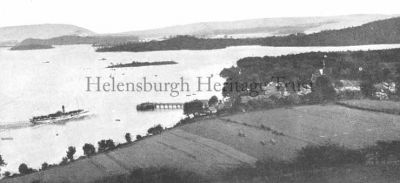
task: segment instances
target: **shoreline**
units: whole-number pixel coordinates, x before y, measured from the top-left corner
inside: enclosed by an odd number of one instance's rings
[[[276,129],[268,130],[271,128],[261,125],[256,128],[251,124],[257,122],[250,116],[267,115],[263,113],[273,113],[280,111],[292,110],[297,111],[306,108],[321,110],[321,108],[347,110],[352,110],[357,111],[358,115],[368,114],[371,112],[354,109],[342,108],[335,104],[329,105],[323,105],[317,104],[315,105],[307,105],[293,106],[293,108],[284,107],[269,109],[262,109],[243,113],[241,112],[224,114],[223,116],[207,116],[197,119],[196,118],[186,123],[178,123],[173,127],[164,129],[160,134],[145,136],[139,140],[128,143],[120,144],[114,149],[107,150],[103,152],[99,152],[91,156],[85,157],[81,157],[72,162],[65,165],[59,165],[43,171],[21,176],[14,178],[18,179],[22,177],[41,177],[48,173],[56,171],[56,175],[62,176],[63,167],[74,167],[82,164],[86,164],[95,161],[112,156],[117,163],[125,166],[121,167],[127,167],[136,166],[129,163],[137,161],[142,158],[134,154],[139,153],[143,153],[151,156],[158,155],[153,158],[159,159],[160,161],[153,160],[146,163],[165,162],[161,160],[162,159],[176,153],[182,153],[179,157],[186,159],[183,157],[189,158],[182,163],[193,163],[199,161],[199,157],[208,157],[207,153],[200,156],[191,154],[197,151],[189,152],[186,146],[194,146],[197,148],[203,148],[212,144],[215,150],[209,149],[222,156],[226,156],[228,152],[236,154],[235,156],[248,156],[251,160],[251,157],[260,160],[260,156],[250,153],[253,151],[258,151],[258,148],[253,150],[249,149],[245,150],[240,147],[236,147],[229,143],[237,143],[234,141],[228,143],[227,139],[216,140],[222,135],[232,134],[238,133],[229,129],[232,128],[242,128],[247,136],[241,137],[236,135],[235,139],[248,138],[253,140],[252,144],[262,147],[263,145],[251,137],[251,133],[262,134],[271,134],[274,139],[279,142],[281,138],[287,139],[298,143],[298,145],[307,143],[302,137],[298,139],[286,137],[285,133],[296,137],[296,134],[287,133],[287,129],[280,134],[275,132],[283,129]],[[226,133],[219,133],[209,132],[211,136],[207,136],[201,135],[203,130],[196,132],[199,126],[222,131]],[[210,124],[227,126],[223,128],[215,128]],[[165,149],[164,155],[158,153],[158,148]],[[242,124],[242,121],[247,118],[252,120]],[[0,182],[7,182],[13,178],[1,180]],[[227,149],[234,147],[234,149],[227,151]],[[123,157],[127,160],[118,159]],[[142,152],[138,150],[144,148]],[[234,158],[230,161],[236,161]],[[206,171],[206,169],[202,169],[202,171]],[[229,122],[234,120],[234,123]],[[218,145],[213,144],[218,142]],[[197,158],[190,158],[192,156]],[[252,133],[248,132],[249,129]],[[108,167],[109,165],[103,165]],[[126,154],[123,156],[119,155]]]

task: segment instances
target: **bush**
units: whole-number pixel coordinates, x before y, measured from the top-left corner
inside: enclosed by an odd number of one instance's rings
[[[363,95],[360,91],[356,91],[344,90],[346,91],[342,91],[338,93],[337,98],[340,100],[345,100],[358,99],[362,99],[362,95]]]
[[[21,164],[20,165],[18,169],[21,175],[24,175],[29,174],[37,171],[33,169],[28,167],[25,163],[23,163]]]
[[[178,126],[179,126],[191,123],[195,121],[195,120],[189,117],[184,117],[186,118],[181,119],[179,122],[174,125],[174,128]]]
[[[287,98],[287,104],[290,105],[295,105],[300,104],[301,100],[299,96],[300,95],[295,94],[297,93],[294,93],[290,94]]]
[[[210,106],[212,106],[218,103],[218,97],[217,96],[213,96],[209,99],[208,104]]]
[[[192,115],[196,116],[199,115],[204,112],[203,105],[203,103],[202,102],[198,100],[194,100],[194,101],[184,103],[183,110],[184,110],[184,114],[188,116],[192,114]]]
[[[11,176],[11,173],[8,171],[7,171],[3,173],[3,175],[6,179],[7,178]]]
[[[159,124],[160,125],[157,125],[153,127],[149,128],[147,132],[149,133],[147,134],[154,135],[159,134],[163,131],[163,127]]]
[[[376,91],[376,90],[372,82],[370,81],[363,81],[360,85],[360,87],[361,91],[364,96],[369,98],[373,97]]]
[[[6,163],[0,154],[0,167],[3,166],[7,165],[6,164]]]
[[[374,159],[374,163],[376,159],[379,162],[383,162],[387,163],[387,162],[391,156],[397,159],[398,160],[400,160],[400,141],[377,141],[375,145],[364,149],[365,153],[366,153],[373,156],[371,157]]]
[[[225,176],[226,180],[235,180],[245,178],[242,180],[250,180],[256,177],[267,177],[271,180],[278,180],[270,182],[281,182],[280,178],[289,176],[288,174],[293,175],[304,172],[306,176],[313,172],[312,170],[316,168],[328,168],[340,166],[339,169],[341,169],[343,165],[352,164],[365,164],[367,161],[367,157],[371,154],[382,161],[386,161],[389,156],[394,156],[400,159],[400,141],[377,141],[376,145],[361,149],[349,149],[339,145],[330,143],[319,145],[309,145],[304,147],[296,153],[296,157],[292,160],[288,161],[277,160],[273,159],[263,160],[256,162],[256,166],[242,166],[226,172]],[[267,127],[261,125],[261,128],[266,129]]]
[[[247,104],[252,108],[254,109],[258,109],[263,107],[263,105],[260,101],[254,100],[249,100]]]
[[[49,168],[49,164],[45,162],[41,165],[41,170],[45,170]]]
[[[126,133],[125,135],[125,139],[127,143],[131,143],[132,142],[131,135],[130,133]]]
[[[84,155],[89,156],[95,154],[96,151],[95,148],[92,144],[86,143],[83,147]]]
[[[116,148],[115,147],[115,142],[114,144],[113,140],[109,139],[107,140],[102,140],[98,142],[98,152],[102,152]]]
[[[305,147],[298,151],[295,159],[295,163],[302,168],[318,168],[323,167],[336,166],[353,163],[357,163],[357,164],[366,162],[366,158],[364,154],[359,150],[352,150],[339,145],[330,143],[327,143],[323,145],[309,145]]]
[[[67,155],[66,157],[71,161],[75,160],[74,159],[74,157],[73,157],[76,152],[76,148],[72,146],[70,146],[69,148],[68,146],[68,150],[67,153],[66,151]]]
[[[68,158],[67,157],[63,157],[60,163],[58,164],[60,165],[64,165],[68,164]]]

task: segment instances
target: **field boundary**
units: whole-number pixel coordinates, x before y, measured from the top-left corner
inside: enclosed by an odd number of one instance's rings
[[[339,101],[337,102],[336,103],[336,104],[341,106],[353,109],[364,110],[364,111],[377,112],[389,114],[396,115],[400,115],[400,111],[392,110],[388,109],[384,110],[386,109],[375,109],[363,107],[361,107],[349,104],[344,103],[344,102]]]
[[[289,138],[290,138],[304,142],[310,144],[317,144],[319,143],[308,140],[300,138],[294,136],[288,135],[284,133],[273,129],[269,127],[264,127],[264,128],[260,126],[251,125],[244,122],[235,121],[228,118],[229,119],[223,118],[217,118],[224,122],[240,125],[241,125],[252,128],[263,131],[271,133],[273,135],[279,136],[283,136]],[[281,134],[276,134],[279,133]],[[269,129],[271,130],[268,130]]]

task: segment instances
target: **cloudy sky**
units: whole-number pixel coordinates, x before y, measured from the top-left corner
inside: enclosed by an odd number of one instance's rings
[[[98,33],[106,33],[146,29],[197,22],[212,21],[239,20],[257,18],[280,17],[307,16],[324,16],[354,14],[400,14],[400,2],[397,0],[377,0],[373,1],[367,0],[332,0],[328,1],[318,0],[245,0],[241,1],[231,0],[0,0],[0,27],[7,26],[30,24],[55,23],[72,24],[87,28]]]

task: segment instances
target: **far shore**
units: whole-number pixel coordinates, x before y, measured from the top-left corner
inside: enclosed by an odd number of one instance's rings
[[[141,62],[133,61],[133,62],[125,64],[119,63],[121,64],[111,65],[106,68],[116,68],[133,67],[150,66],[157,65],[169,65],[178,64],[177,62],[173,61],[164,61],[148,62]]]

